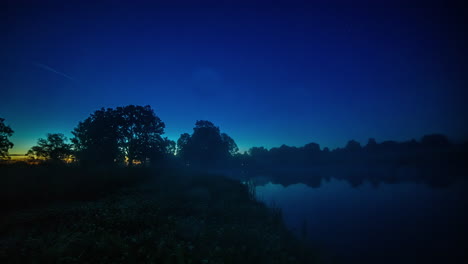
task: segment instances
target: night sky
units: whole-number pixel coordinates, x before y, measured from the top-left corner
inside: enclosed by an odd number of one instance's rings
[[[73,128],[97,109],[131,104],[152,106],[156,113],[166,124],[166,136],[176,141],[181,133],[191,132],[196,120],[210,120],[235,139],[242,151],[254,146],[274,147],[283,144],[299,146],[312,141],[333,148],[345,145],[351,138],[366,144],[368,138],[402,140],[420,137],[428,133],[444,133],[456,140],[467,139],[468,132],[466,104],[467,98],[467,23],[463,9],[440,7],[367,6],[363,4],[346,5],[339,8],[320,5],[258,3],[254,4],[200,4],[166,1],[177,4],[122,4],[110,3],[94,4],[38,1],[34,4],[21,1],[1,1],[0,114],[16,132],[11,139],[16,146],[9,153],[25,153],[38,139],[48,133],[63,133],[70,137]]]

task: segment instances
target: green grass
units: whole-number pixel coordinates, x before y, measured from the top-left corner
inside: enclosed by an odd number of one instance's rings
[[[105,181],[97,180],[98,172],[92,177],[85,177],[80,186],[88,186],[97,181],[101,187],[68,195],[63,191],[49,199],[40,206],[24,209],[11,210],[4,214],[0,222],[0,263],[172,263],[176,264],[189,263],[316,263],[318,258],[314,251],[294,238],[285,227],[279,210],[272,210],[251,197],[248,186],[221,176],[196,174],[178,171],[153,173],[151,177],[140,175],[141,179],[137,181],[127,179],[130,175],[134,175],[137,171],[120,172],[117,182],[112,184],[108,177],[117,171],[109,171]],[[44,184],[33,188],[34,193],[47,189],[48,185]],[[71,191],[71,186],[64,181],[57,185]],[[87,196],[97,190],[93,200],[84,201]],[[123,182],[132,183],[131,187],[122,188]],[[136,170],[140,173],[148,173],[148,170]],[[18,197],[28,194],[25,190]],[[104,182],[113,186],[100,185]]]

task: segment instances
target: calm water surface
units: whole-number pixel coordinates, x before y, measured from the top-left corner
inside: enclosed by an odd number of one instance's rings
[[[319,188],[312,188],[300,183],[285,187],[271,182],[257,188],[257,197],[267,203],[281,208],[287,225],[301,237],[305,226],[308,239],[341,263],[466,263],[468,247],[465,211],[468,207],[466,190],[466,184],[455,184],[450,187],[435,189],[423,184],[413,183],[381,184],[377,187],[367,183],[354,188],[348,182],[333,179],[323,182]]]

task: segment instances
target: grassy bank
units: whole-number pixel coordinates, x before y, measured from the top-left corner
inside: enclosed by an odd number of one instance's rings
[[[2,205],[0,214],[13,210],[32,207],[56,201],[74,201],[93,200],[108,195],[121,188],[131,186],[148,179],[158,173],[149,169],[141,168],[83,168],[62,164],[48,164],[32,165],[25,163],[14,163],[12,164],[0,166],[0,201]]]
[[[72,184],[62,183],[55,186],[68,186],[69,196],[63,191],[55,196],[49,196],[40,205],[22,209],[10,210],[4,214],[0,223],[0,262],[7,263],[178,263],[317,263],[317,258],[313,251],[295,239],[285,228],[280,211],[268,208],[263,204],[254,200],[249,193],[248,187],[236,181],[215,175],[204,175],[178,171],[168,171],[141,176],[139,180],[127,178],[137,171],[126,171],[121,173],[112,187],[104,184],[110,184],[111,180],[105,175],[105,181],[95,185],[101,188],[84,191],[86,186],[92,185],[98,174],[86,178],[81,183],[80,191],[71,191],[77,183]],[[34,193],[49,185],[34,186]],[[83,200],[89,193],[94,193],[93,199]],[[132,187],[122,187],[124,182],[133,183]],[[24,191],[19,197],[23,195],[28,196],[28,192]],[[149,173],[146,169],[140,173]],[[117,172],[108,172],[109,176]]]

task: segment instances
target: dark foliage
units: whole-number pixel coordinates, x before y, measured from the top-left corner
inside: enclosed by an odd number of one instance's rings
[[[238,147],[233,139],[225,133],[221,133],[219,127],[216,127],[212,122],[202,120],[196,122],[192,136],[186,133],[182,134],[177,142],[178,156],[183,160],[186,165],[199,168],[218,168],[226,165],[229,159],[238,151]]]
[[[72,139],[75,155],[82,165],[109,165],[115,162],[123,162],[124,158],[118,146],[118,127],[120,125],[116,122],[117,118],[115,111],[109,108],[107,109],[102,108],[101,110],[97,110],[89,117],[85,120],[79,123],[72,133],[75,136]]]
[[[12,136],[14,132],[10,127],[4,124],[5,119],[1,118],[0,119],[0,159],[5,159],[9,158],[8,154],[8,150],[14,146],[14,145],[8,138]]]
[[[168,140],[161,137],[164,132],[165,125],[155,114],[150,106],[138,106],[131,105],[122,107],[103,109],[97,111],[84,121],[79,123],[77,128],[72,132],[75,137],[72,139],[77,159],[83,164],[106,165],[110,165],[127,161],[129,165],[133,165],[135,161],[145,163],[151,160],[155,162],[174,148],[174,144]]]
[[[302,147],[292,147],[284,145],[268,150],[262,147],[254,147],[249,150],[248,155],[237,157],[235,169],[240,169],[243,174],[254,176],[263,174],[270,175],[275,181],[286,185],[301,182],[317,188],[323,179],[338,178],[349,181],[352,186],[358,186],[366,180],[376,185],[381,182],[392,183],[404,181],[423,181],[431,186],[440,187],[445,186],[467,175],[468,151],[465,144],[454,144],[449,141],[446,136],[438,134],[425,135],[420,141],[412,140],[403,142],[389,141],[378,143],[372,137],[363,148],[358,141],[350,140],[344,148],[338,148],[332,151],[327,148],[320,150],[320,146],[315,143],[309,143]]]
[[[71,148],[72,148],[71,144],[66,143],[67,139],[63,134],[58,133],[54,134],[47,134],[47,138],[45,139],[42,138],[38,139],[37,146],[34,146],[29,150],[27,155],[34,159],[41,159],[50,160],[54,162],[59,162],[63,161],[71,156],[72,152]]]

